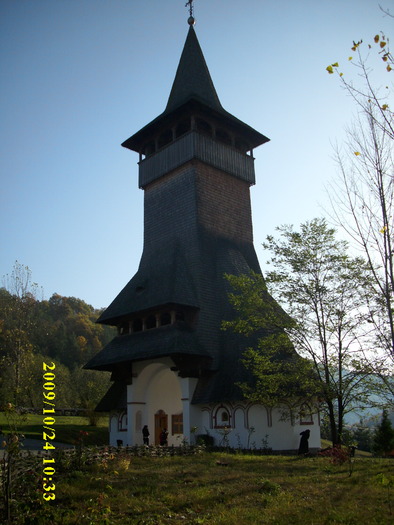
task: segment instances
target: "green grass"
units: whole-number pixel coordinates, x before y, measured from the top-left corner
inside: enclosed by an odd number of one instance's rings
[[[75,525],[101,524],[162,525],[170,524],[249,525],[271,524],[314,525],[355,524],[382,525],[394,523],[394,460],[357,456],[353,461],[351,474],[348,462],[341,466],[332,465],[329,458],[316,457],[306,458],[282,456],[256,456],[209,453],[186,457],[134,457],[124,454],[87,467],[80,471],[62,472],[57,461],[54,479],[56,486],[56,499],[54,503],[43,503],[37,489],[42,482],[39,477],[33,483],[33,492],[41,503],[35,523]],[[107,422],[104,418],[98,427],[89,427],[86,417],[56,416],[56,440],[73,443],[81,429],[90,432],[88,438],[91,444],[108,444]],[[19,428],[26,436],[41,439],[43,416],[29,415]],[[29,523],[28,486],[23,485],[20,494],[15,500],[28,505],[19,512],[17,524]],[[7,433],[8,427],[4,414],[0,413],[0,426]]]
[[[87,417],[71,416],[61,416],[55,415],[55,423],[49,426],[54,429],[56,435],[55,440],[62,443],[73,444],[81,430],[87,431],[89,434],[83,441],[88,445],[105,445],[109,443],[108,425],[108,421],[107,417],[101,418],[98,422],[97,426],[90,426]],[[17,424],[19,430],[26,438],[37,439],[42,439],[43,429],[43,415],[28,414],[20,419]],[[9,431],[9,427],[7,419],[4,413],[0,411],[0,426],[5,434]]]
[[[58,478],[56,484],[56,509],[64,525],[96,523],[121,524],[194,524],[227,525],[286,524],[298,525],[358,524],[380,525],[392,523],[394,517],[391,513],[391,489],[378,482],[378,475],[383,473],[386,479],[393,479],[393,461],[385,459],[356,459],[353,465],[354,469],[350,477],[348,465],[333,466],[327,458],[301,458],[295,457],[230,455],[211,453],[204,454],[190,457],[141,458],[124,456],[101,465],[96,465],[87,472],[75,472]],[[218,465],[218,461],[229,464],[225,467]]]

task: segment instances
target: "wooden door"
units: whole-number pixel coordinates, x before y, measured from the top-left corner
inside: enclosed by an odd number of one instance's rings
[[[168,431],[168,417],[165,413],[165,412],[161,410],[156,414],[155,415],[155,445],[159,445],[160,443],[160,434],[163,429],[167,429]]]

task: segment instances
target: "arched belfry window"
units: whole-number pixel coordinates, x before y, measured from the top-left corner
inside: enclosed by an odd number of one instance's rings
[[[146,328],[147,330],[151,329],[156,328],[156,318],[154,315],[150,315],[146,320]]]
[[[180,122],[179,123],[176,128],[176,138],[180,137],[181,136],[191,130],[191,120],[192,119],[188,118],[186,119],[185,119]]]
[[[136,318],[138,319],[134,319],[132,326],[132,331],[135,332],[139,332],[143,330],[143,322],[141,318]]]
[[[235,141],[234,145],[236,149],[237,149],[243,153],[246,154],[249,149],[250,149],[248,143],[245,141],[239,138],[236,138]]]
[[[171,313],[167,312],[165,312],[161,314],[160,319],[160,326],[163,326],[171,324]]]
[[[217,129],[216,132],[216,139],[221,142],[228,145],[232,145],[232,141],[230,135],[225,131],[221,129]]]
[[[211,125],[206,121],[202,119],[198,118],[197,118],[195,122],[196,130],[201,133],[212,137],[213,133],[213,130]]]
[[[175,318],[176,322],[181,322],[185,321],[185,316],[184,312],[178,310],[177,312],[176,310]]]
[[[147,157],[155,153],[155,143],[153,140],[145,145],[143,150],[143,154]]]
[[[124,322],[119,326],[119,333],[120,335],[124,335],[128,334],[130,330],[129,323],[128,321]]]
[[[170,129],[165,131],[159,136],[158,141],[158,148],[161,148],[168,144],[172,142],[173,139],[172,130]]]

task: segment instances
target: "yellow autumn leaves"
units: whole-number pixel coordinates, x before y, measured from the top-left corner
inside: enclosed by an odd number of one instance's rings
[[[376,34],[373,40],[375,44],[378,44],[381,50],[379,53],[383,61],[387,64],[386,69],[389,73],[392,70],[393,58],[389,50],[385,49],[388,43],[388,41],[382,33],[382,35]],[[339,67],[338,61],[326,67],[326,71],[330,74],[334,74],[335,68]],[[361,40],[357,42],[353,41],[353,45],[350,49],[355,52],[357,48],[361,45],[363,41]],[[353,56],[349,56],[348,59],[350,62],[353,58]],[[368,47],[370,50],[372,46],[369,43]],[[339,73],[340,77],[344,73]],[[388,105],[387,107],[381,109],[387,109]]]

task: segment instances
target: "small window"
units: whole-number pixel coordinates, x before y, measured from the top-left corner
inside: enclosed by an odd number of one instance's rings
[[[226,407],[222,406],[220,406],[216,411],[214,417],[214,427],[217,428],[231,427],[232,426],[231,419],[231,415],[229,411]]]
[[[128,334],[130,329],[129,324],[129,322],[123,322],[119,327],[119,333],[120,335],[124,335]]]
[[[221,142],[228,145],[232,145],[231,137],[230,137],[228,133],[223,130],[219,129],[216,132],[216,139]]]
[[[239,138],[236,138],[235,141],[235,148],[242,152],[242,153],[246,154],[246,152],[250,149],[248,144],[243,140]]]
[[[147,330],[151,329],[156,328],[156,318],[153,314],[146,319],[146,328]]]
[[[146,157],[147,157],[155,153],[155,144],[152,140],[152,142],[147,143],[144,148],[143,153]]]
[[[229,421],[229,415],[227,411],[223,411],[221,414],[221,422],[224,423],[228,423]]]
[[[128,423],[127,418],[127,414],[124,410],[119,416],[118,423],[118,431],[127,431],[127,425]]]
[[[312,425],[314,424],[313,420],[313,416],[310,408],[308,404],[303,404],[300,409],[300,425]]]
[[[185,119],[179,123],[176,129],[176,136],[177,138],[190,131],[191,127],[191,123],[190,119]]]
[[[176,312],[176,318],[175,316],[176,322],[180,322],[185,321],[185,316],[183,312],[179,311]]]
[[[213,134],[212,127],[209,123],[204,120],[200,119],[196,119],[196,127],[197,131],[201,133],[212,137]]]
[[[135,429],[137,432],[141,432],[142,426],[142,413],[140,410],[136,412],[135,419]]]
[[[143,330],[143,324],[142,319],[138,318],[133,321],[132,328],[133,332],[139,332]]]
[[[170,325],[171,323],[171,314],[168,312],[164,312],[160,317],[160,324],[161,326]]]
[[[158,147],[161,148],[168,144],[172,142],[173,138],[172,134],[172,130],[170,129],[171,130],[167,130],[161,134],[158,140]]]
[[[180,415],[172,415],[172,435],[179,434],[183,434],[183,414],[178,414]]]

